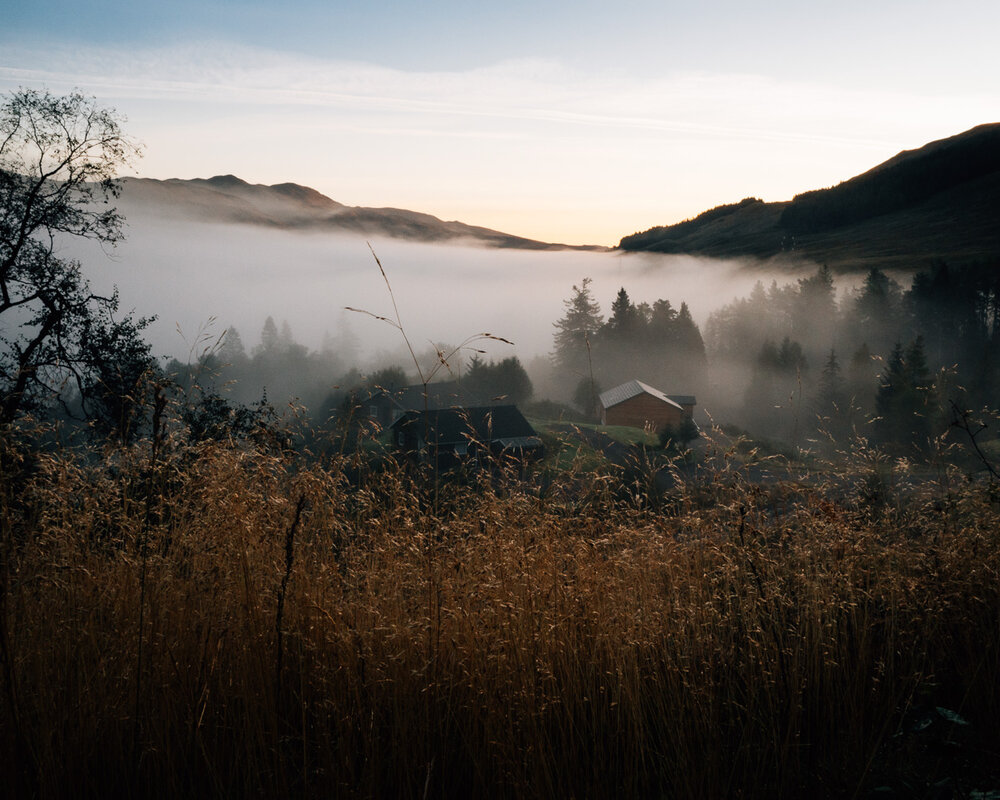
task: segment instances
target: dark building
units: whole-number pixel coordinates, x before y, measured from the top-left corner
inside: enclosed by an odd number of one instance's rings
[[[496,457],[505,456],[523,461],[540,456],[543,449],[542,442],[530,424],[514,405],[435,409],[426,411],[406,411],[391,426],[393,440],[398,448],[419,461],[435,463],[439,468],[446,468],[490,456]]]
[[[474,394],[464,390],[458,381],[430,383],[426,387],[422,384],[395,388],[379,388],[356,396],[356,403],[363,415],[377,422],[383,428],[388,428],[407,412],[414,411],[435,410],[473,406],[486,405],[483,399]]]

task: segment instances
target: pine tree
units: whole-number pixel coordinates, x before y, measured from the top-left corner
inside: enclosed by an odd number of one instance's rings
[[[904,357],[905,365],[909,381],[913,388],[920,391],[925,391],[929,389],[931,379],[924,348],[923,336],[918,336],[908,347]]]
[[[818,397],[822,403],[828,406],[843,407],[846,384],[841,372],[835,349],[831,349],[820,376],[818,386]]]
[[[876,398],[877,425],[876,430],[882,443],[910,446],[926,447],[930,433],[929,408],[930,388],[930,376],[925,357],[922,338],[917,337],[904,352],[901,344],[896,342],[880,380]]]
[[[842,441],[850,432],[852,421],[850,402],[847,392],[847,384],[842,374],[835,350],[831,348],[817,385],[817,393],[813,403],[818,429],[832,437],[836,441]]]
[[[705,345],[697,325],[694,321],[686,302],[682,302],[675,321],[675,338],[678,348],[691,363],[700,366],[706,362],[706,354]]]
[[[901,404],[900,398],[905,390],[906,376],[902,346],[898,341],[894,346],[879,381],[875,402],[876,415],[876,429],[882,442],[898,442],[901,438],[899,422],[899,408]]]
[[[929,438],[931,434],[931,416],[932,378],[927,363],[922,336],[918,336],[908,347],[904,357],[907,382],[906,406],[904,412],[909,416],[909,438],[911,442],[922,449],[929,445]]]
[[[795,301],[793,319],[793,334],[813,352],[831,341],[835,326],[837,312],[833,276],[829,268],[823,264],[814,276],[798,280],[798,295]]]
[[[783,340],[778,355],[778,362],[780,370],[786,373],[791,374],[804,371],[807,367],[807,361],[803,353],[801,345],[798,342],[792,341],[786,336]]]
[[[261,332],[261,343],[258,349],[259,352],[267,354],[276,352],[279,341],[279,337],[278,330],[273,317],[269,316],[266,319]]]
[[[281,326],[277,343],[279,351],[288,351],[295,343],[294,338],[289,324],[287,320],[283,320]]]
[[[870,344],[876,352],[884,352],[894,340],[903,335],[902,291],[898,283],[876,268],[871,268],[845,320],[847,337],[856,341],[860,338]]]
[[[241,337],[238,331],[235,327],[230,326],[227,330],[218,351],[219,360],[224,364],[239,365],[246,361],[246,351]]]
[[[625,288],[621,287],[611,307],[611,315],[605,326],[605,331],[611,338],[622,339],[629,338],[635,334],[639,319],[639,315],[636,308],[631,301]]]
[[[485,394],[490,390],[485,386],[488,380],[486,363],[477,352],[470,359],[462,375],[462,385],[466,393],[475,394]]]
[[[676,337],[676,321],[679,313],[673,308],[669,299],[658,299],[653,303],[649,323],[649,327],[651,338],[656,345],[663,345],[673,342]]]
[[[553,360],[560,369],[579,374],[589,374],[590,349],[596,334],[601,328],[603,321],[599,305],[592,295],[590,288],[591,278],[584,278],[579,286],[573,285],[573,296],[563,302],[566,310],[563,317],[555,323],[555,327]]]

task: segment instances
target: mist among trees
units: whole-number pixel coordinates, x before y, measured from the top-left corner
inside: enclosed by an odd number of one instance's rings
[[[856,433],[898,448],[928,448],[930,439],[947,429],[951,401],[963,407],[987,406],[996,395],[1000,378],[995,355],[1000,327],[1000,279],[985,265],[954,269],[941,262],[916,274],[908,288],[875,267],[856,288],[838,294],[834,274],[823,265],[808,277],[784,284],[758,282],[748,296],[737,298],[710,313],[703,336],[682,300],[676,308],[670,299],[634,303],[625,286],[612,298],[606,319],[587,279],[572,288],[563,317],[556,321],[552,361],[570,399],[582,411],[589,411],[598,392],[635,377],[668,393],[697,394],[699,407],[710,411],[717,422],[733,423],[759,436],[773,437],[803,449],[829,438],[841,441]]]
[[[909,288],[873,267],[858,288],[837,296],[834,276],[823,266],[814,275],[790,284],[757,285],[750,295],[723,306],[711,315],[706,326],[706,346],[714,375],[745,375],[740,404],[739,384],[728,408],[734,418],[752,430],[800,444],[820,430],[842,434],[855,429],[885,444],[928,446],[928,438],[945,430],[950,401],[973,408],[987,404],[995,397],[999,375],[993,355],[998,343],[997,310],[999,282],[992,270],[977,266],[954,270],[942,262],[916,274]],[[874,423],[871,429],[857,427],[868,419]]]

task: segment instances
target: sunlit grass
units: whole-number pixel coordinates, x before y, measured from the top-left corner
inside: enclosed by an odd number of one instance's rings
[[[980,753],[996,753],[995,720],[1000,709],[1000,504],[993,488],[951,474],[913,485],[894,479],[895,465],[857,456],[825,485],[755,484],[719,449],[705,476],[654,497],[621,485],[613,471],[549,470],[545,483],[501,477],[501,466],[431,490],[424,476],[386,461],[368,470],[362,455],[316,459],[245,443],[189,444],[175,432],[154,459],[147,443],[99,452],[23,450],[7,439],[3,449],[3,515],[4,764],[16,790],[45,796],[103,796],[601,797],[852,796],[903,774],[911,783],[938,777],[950,767],[889,755],[913,708],[951,708],[981,733]],[[147,541],[144,602],[140,605],[141,543]]]

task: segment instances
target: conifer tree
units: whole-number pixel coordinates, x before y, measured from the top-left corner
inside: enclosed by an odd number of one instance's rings
[[[258,351],[267,354],[274,353],[277,349],[279,341],[279,333],[273,317],[269,316],[266,319],[261,332],[261,342]]]
[[[795,299],[793,318],[793,334],[798,340],[802,341],[811,352],[815,353],[830,343],[835,328],[837,312],[833,276],[829,268],[825,264],[818,269],[817,274],[798,281],[798,295]]]
[[[876,396],[877,430],[880,439],[883,443],[904,446],[926,447],[930,431],[929,413],[930,381],[922,339],[918,336],[905,351],[900,343],[896,342],[881,378]]]
[[[691,363],[698,365],[704,364],[706,357],[705,345],[697,325],[694,321],[686,302],[682,302],[675,321],[675,340],[680,350]]]
[[[818,380],[816,396],[813,404],[819,430],[826,433],[839,443],[850,434],[852,419],[852,412],[846,381],[843,376],[835,350],[831,348],[826,362]]]
[[[246,353],[242,338],[235,327],[230,326],[226,331],[218,351],[219,360],[224,364],[236,365],[240,364],[246,360]]]
[[[634,335],[640,318],[637,310],[624,287],[621,287],[611,307],[611,315],[606,324],[604,330],[609,338],[624,339]]]
[[[590,349],[596,333],[602,328],[603,320],[599,305],[592,295],[590,288],[591,278],[584,278],[579,286],[574,285],[572,297],[564,301],[565,315],[555,323],[555,327],[553,360],[559,368],[577,374],[589,374]]]

